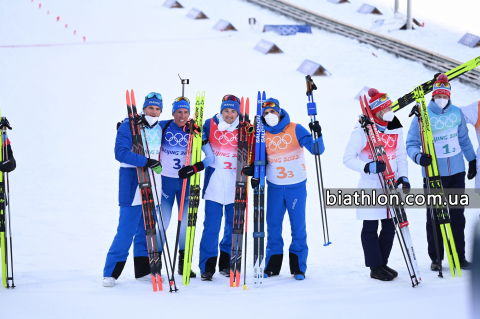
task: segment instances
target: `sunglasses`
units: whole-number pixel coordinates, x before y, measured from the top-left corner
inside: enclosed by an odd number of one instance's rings
[[[435,87],[439,88],[443,86],[443,87],[448,88],[450,88],[450,84],[445,82],[437,82],[433,85],[435,85]]]
[[[389,96],[386,94],[384,94],[378,99],[382,102],[385,102],[388,98],[389,100]]]
[[[188,98],[186,97],[177,97],[174,101],[175,102],[173,103],[178,102],[183,100],[190,104],[190,102]]]
[[[280,107],[274,102],[273,102],[269,101],[271,102],[266,102],[262,103],[262,108],[270,107],[273,108],[277,106]]]
[[[162,98],[161,94],[153,92],[149,93],[145,98],[147,99],[154,98],[154,97],[160,100],[162,100]]]
[[[222,98],[222,102],[225,101],[229,100],[234,101],[240,103],[241,103],[240,98],[239,100],[236,96],[232,95],[226,95]]]

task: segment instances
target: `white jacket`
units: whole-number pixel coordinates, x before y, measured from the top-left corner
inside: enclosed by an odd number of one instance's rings
[[[380,182],[377,174],[366,174],[364,170],[366,163],[373,161],[373,159],[367,141],[367,136],[358,122],[351,135],[344,154],[343,159],[344,165],[351,169],[360,173],[360,179],[358,183],[358,189],[373,188],[381,188]],[[408,167],[406,149],[404,142],[402,127],[392,130],[386,129],[384,133],[379,133],[382,137],[392,170],[396,172],[395,179],[403,176],[407,177],[408,173]],[[387,218],[387,208],[357,209],[356,214],[358,220],[378,220]]]

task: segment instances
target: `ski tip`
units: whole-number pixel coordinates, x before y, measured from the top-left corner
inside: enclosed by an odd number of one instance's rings
[[[159,291],[163,291],[163,285],[161,276],[158,273],[157,275],[157,279],[159,290]]]
[[[157,286],[157,282],[155,276],[153,275],[151,275],[152,283],[153,287],[153,291],[156,292],[157,292],[158,288]]]

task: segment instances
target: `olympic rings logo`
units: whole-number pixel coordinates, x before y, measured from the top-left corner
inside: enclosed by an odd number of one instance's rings
[[[158,135],[158,131],[154,130],[148,130],[147,133],[147,141],[150,143],[159,143],[160,141],[160,136]]]
[[[188,143],[187,134],[177,133],[173,134],[172,132],[167,132],[165,135],[165,140],[170,144],[168,145],[174,146],[178,145],[182,147],[186,147]]]
[[[295,35],[298,31],[298,27],[292,26],[278,26],[277,29],[280,35]]]
[[[431,117],[430,120],[430,124],[438,130],[447,127],[449,128],[453,126],[453,125],[457,120],[457,115],[455,114],[450,114],[448,117],[444,115],[440,116],[439,118],[435,117]]]
[[[392,147],[394,146],[396,141],[396,138],[397,137],[386,134],[382,134],[381,137],[382,142],[383,140],[384,147]]]
[[[220,131],[216,130],[218,131],[215,131],[214,136],[218,141],[221,145],[226,145],[230,144],[232,146],[237,147],[238,145],[238,132],[236,135],[234,132],[230,132],[226,131],[227,132]]]
[[[268,147],[271,151],[274,151],[278,149],[286,149],[288,146],[292,141],[292,137],[288,134],[284,134],[283,136],[275,136],[272,138],[268,138],[266,139],[266,143]]]

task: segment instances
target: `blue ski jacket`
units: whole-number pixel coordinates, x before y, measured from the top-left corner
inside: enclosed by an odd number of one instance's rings
[[[126,118],[118,129],[115,144],[115,159],[120,162],[134,166],[134,167],[120,167],[119,172],[119,206],[131,206],[133,201],[138,184],[137,172],[135,167],[143,167],[146,165],[147,157],[132,152],[132,138],[128,118]]]
[[[432,99],[427,107],[433,114],[440,115],[459,110],[460,116],[460,123],[457,130],[458,136],[458,140],[461,150],[459,153],[450,157],[439,158],[437,157],[438,168],[441,176],[450,176],[465,171],[465,163],[463,158],[464,156],[468,162],[476,158],[476,156],[471,141],[468,135],[468,131],[463,113],[460,108],[452,104],[450,100],[448,105],[442,110]],[[406,144],[407,154],[415,163],[419,164],[420,156],[416,156],[421,153],[421,144],[419,127],[417,117],[413,118],[407,135]],[[425,170],[422,168],[422,174],[425,178]]]

